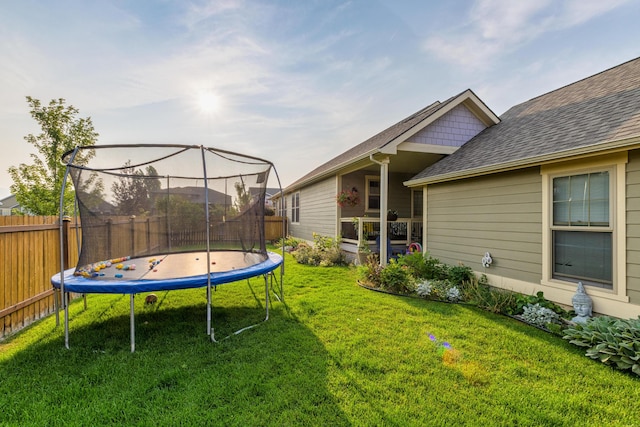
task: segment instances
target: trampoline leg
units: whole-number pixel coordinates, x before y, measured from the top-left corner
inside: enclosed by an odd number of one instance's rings
[[[59,312],[60,308],[59,303],[59,294],[58,290],[55,287],[53,288],[54,294],[53,293],[54,298],[54,305],[56,321],[56,327],[60,326],[60,319]]]
[[[264,277],[265,281],[265,286],[266,302],[265,307],[266,305],[266,316],[265,320],[266,322],[269,318],[269,275],[265,273]]]
[[[69,348],[69,311],[68,313],[69,308],[68,293],[63,293],[62,296],[62,302],[64,309],[64,318],[65,340],[65,346],[68,350]]]
[[[211,302],[211,288],[210,284],[208,284],[207,289],[207,333],[211,338],[211,340],[215,342],[214,333],[211,324],[212,313]]]
[[[135,331],[134,310],[134,294],[130,294],[130,318],[131,340],[131,352],[133,353],[135,350]]]

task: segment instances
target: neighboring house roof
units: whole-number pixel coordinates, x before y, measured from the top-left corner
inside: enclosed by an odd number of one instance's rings
[[[499,122],[499,118],[469,89],[441,103],[437,101],[348,150],[313,170],[287,187],[285,191],[291,191],[309,183],[335,173],[342,168],[380,152],[395,154],[396,147],[457,106],[463,104],[470,110],[484,123],[489,126]]]
[[[189,201],[195,203],[205,203],[205,195],[203,187],[185,186],[187,187],[172,187],[170,191],[172,195],[178,195],[183,197]],[[218,204],[231,203],[232,197],[231,195],[225,195],[224,193],[208,188],[208,200],[210,204]],[[161,197],[166,195],[166,189],[156,192],[157,196]]]
[[[495,126],[487,128],[449,156],[428,167],[404,184],[411,186],[456,179],[538,164],[548,161],[623,147],[640,144],[640,57],[605,71],[514,106],[501,116],[501,122]]]
[[[18,203],[15,195],[10,195],[2,199],[0,199],[0,206],[3,206],[4,209],[10,209],[19,208],[19,203]]]

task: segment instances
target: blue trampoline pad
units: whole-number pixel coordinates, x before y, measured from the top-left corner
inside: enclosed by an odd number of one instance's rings
[[[236,251],[215,251],[209,253],[209,260],[206,252],[175,253],[127,259],[102,269],[88,277],[75,275],[75,268],[64,271],[64,292],[87,293],[106,293],[135,294],[143,292],[182,289],[194,288],[207,286],[208,262],[211,275],[211,285],[217,285],[237,281],[269,273],[282,264],[283,259],[279,254],[268,252],[266,258],[261,254]],[[61,277],[59,272],[50,279],[55,288],[61,288]]]

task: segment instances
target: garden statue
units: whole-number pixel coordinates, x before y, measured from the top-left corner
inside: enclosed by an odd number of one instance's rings
[[[586,293],[582,282],[578,282],[577,291],[572,298],[572,304],[574,308],[576,315],[572,320],[573,322],[578,323],[585,323],[592,315],[592,300]]]

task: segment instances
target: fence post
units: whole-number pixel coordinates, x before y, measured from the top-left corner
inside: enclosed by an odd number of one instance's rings
[[[151,253],[151,218],[147,216],[146,223],[146,251],[144,251],[144,253],[149,254]]]
[[[131,250],[130,255],[132,258],[135,257],[135,222],[136,216],[131,214],[130,219],[130,228],[131,246]]]
[[[113,221],[111,217],[106,220],[106,230],[107,250],[108,258],[113,258],[112,249],[112,225]]]

